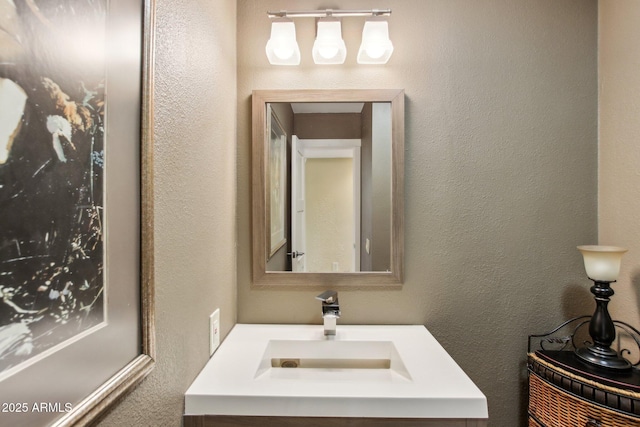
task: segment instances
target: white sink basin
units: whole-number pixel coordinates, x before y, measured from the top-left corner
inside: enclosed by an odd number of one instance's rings
[[[355,381],[369,379],[378,380],[391,379],[397,376],[410,380],[410,376],[395,346],[392,341],[364,341],[325,339],[321,340],[269,340],[256,374],[256,378],[263,377],[299,380],[317,378],[351,379]]]
[[[325,338],[322,325],[255,325],[237,324],[186,392],[185,399],[185,415],[302,416],[321,416],[348,417],[487,419],[488,415],[486,398],[428,331],[422,326],[362,326],[338,325],[335,337]]]

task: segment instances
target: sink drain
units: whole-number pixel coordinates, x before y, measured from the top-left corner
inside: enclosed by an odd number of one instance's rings
[[[285,360],[281,360],[280,365],[281,368],[297,368],[299,364],[299,360],[291,359],[283,359]]]

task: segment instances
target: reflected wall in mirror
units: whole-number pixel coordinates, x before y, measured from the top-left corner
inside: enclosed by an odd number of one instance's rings
[[[270,106],[267,106],[267,115],[268,119],[267,126],[268,144],[267,148],[268,152],[268,173],[269,177],[268,181],[266,213],[269,220],[270,229],[267,235],[269,241],[268,245],[269,249],[268,257],[270,258],[282,248],[287,242],[285,229],[286,225],[285,214],[287,190],[287,143],[288,139],[282,125],[279,121],[276,114],[272,110]]]
[[[253,92],[252,106],[253,124],[253,271],[254,285],[397,285],[402,282],[403,262],[404,91],[400,90],[276,90]]]

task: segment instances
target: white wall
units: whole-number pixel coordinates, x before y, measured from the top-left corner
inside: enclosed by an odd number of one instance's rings
[[[610,310],[613,317],[640,327],[640,111],[640,3],[636,0],[599,0],[599,7],[599,200],[599,243],[627,247],[630,251],[624,256],[619,281],[612,286],[616,293],[610,304]]]

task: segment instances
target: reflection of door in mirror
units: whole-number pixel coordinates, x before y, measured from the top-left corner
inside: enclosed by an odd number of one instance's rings
[[[292,244],[289,254],[291,258],[292,271],[297,272],[306,272],[306,224],[305,205],[306,199],[305,194],[306,162],[300,142],[296,135],[293,135],[291,148],[292,154],[291,169],[292,171],[291,176],[292,188],[291,193],[292,197],[291,202],[292,209],[291,216],[291,226]]]
[[[287,149],[288,169],[285,173],[288,199],[285,204],[290,208],[286,218],[284,246],[271,254],[266,267],[266,271],[332,272],[389,271],[391,264],[391,145],[391,103],[387,102],[361,103],[268,103],[268,111],[276,112],[285,135],[291,135]]]
[[[304,196],[295,198],[297,212],[304,211],[304,226],[297,226],[296,222],[292,222],[292,238],[294,243],[301,239],[305,244],[305,261],[306,269],[292,271],[323,272],[353,272],[360,271],[360,179],[360,151],[361,141],[357,139],[311,139],[299,140],[294,136],[297,146],[296,155],[304,166],[303,175]],[[297,176],[296,163],[292,163],[292,177]]]

